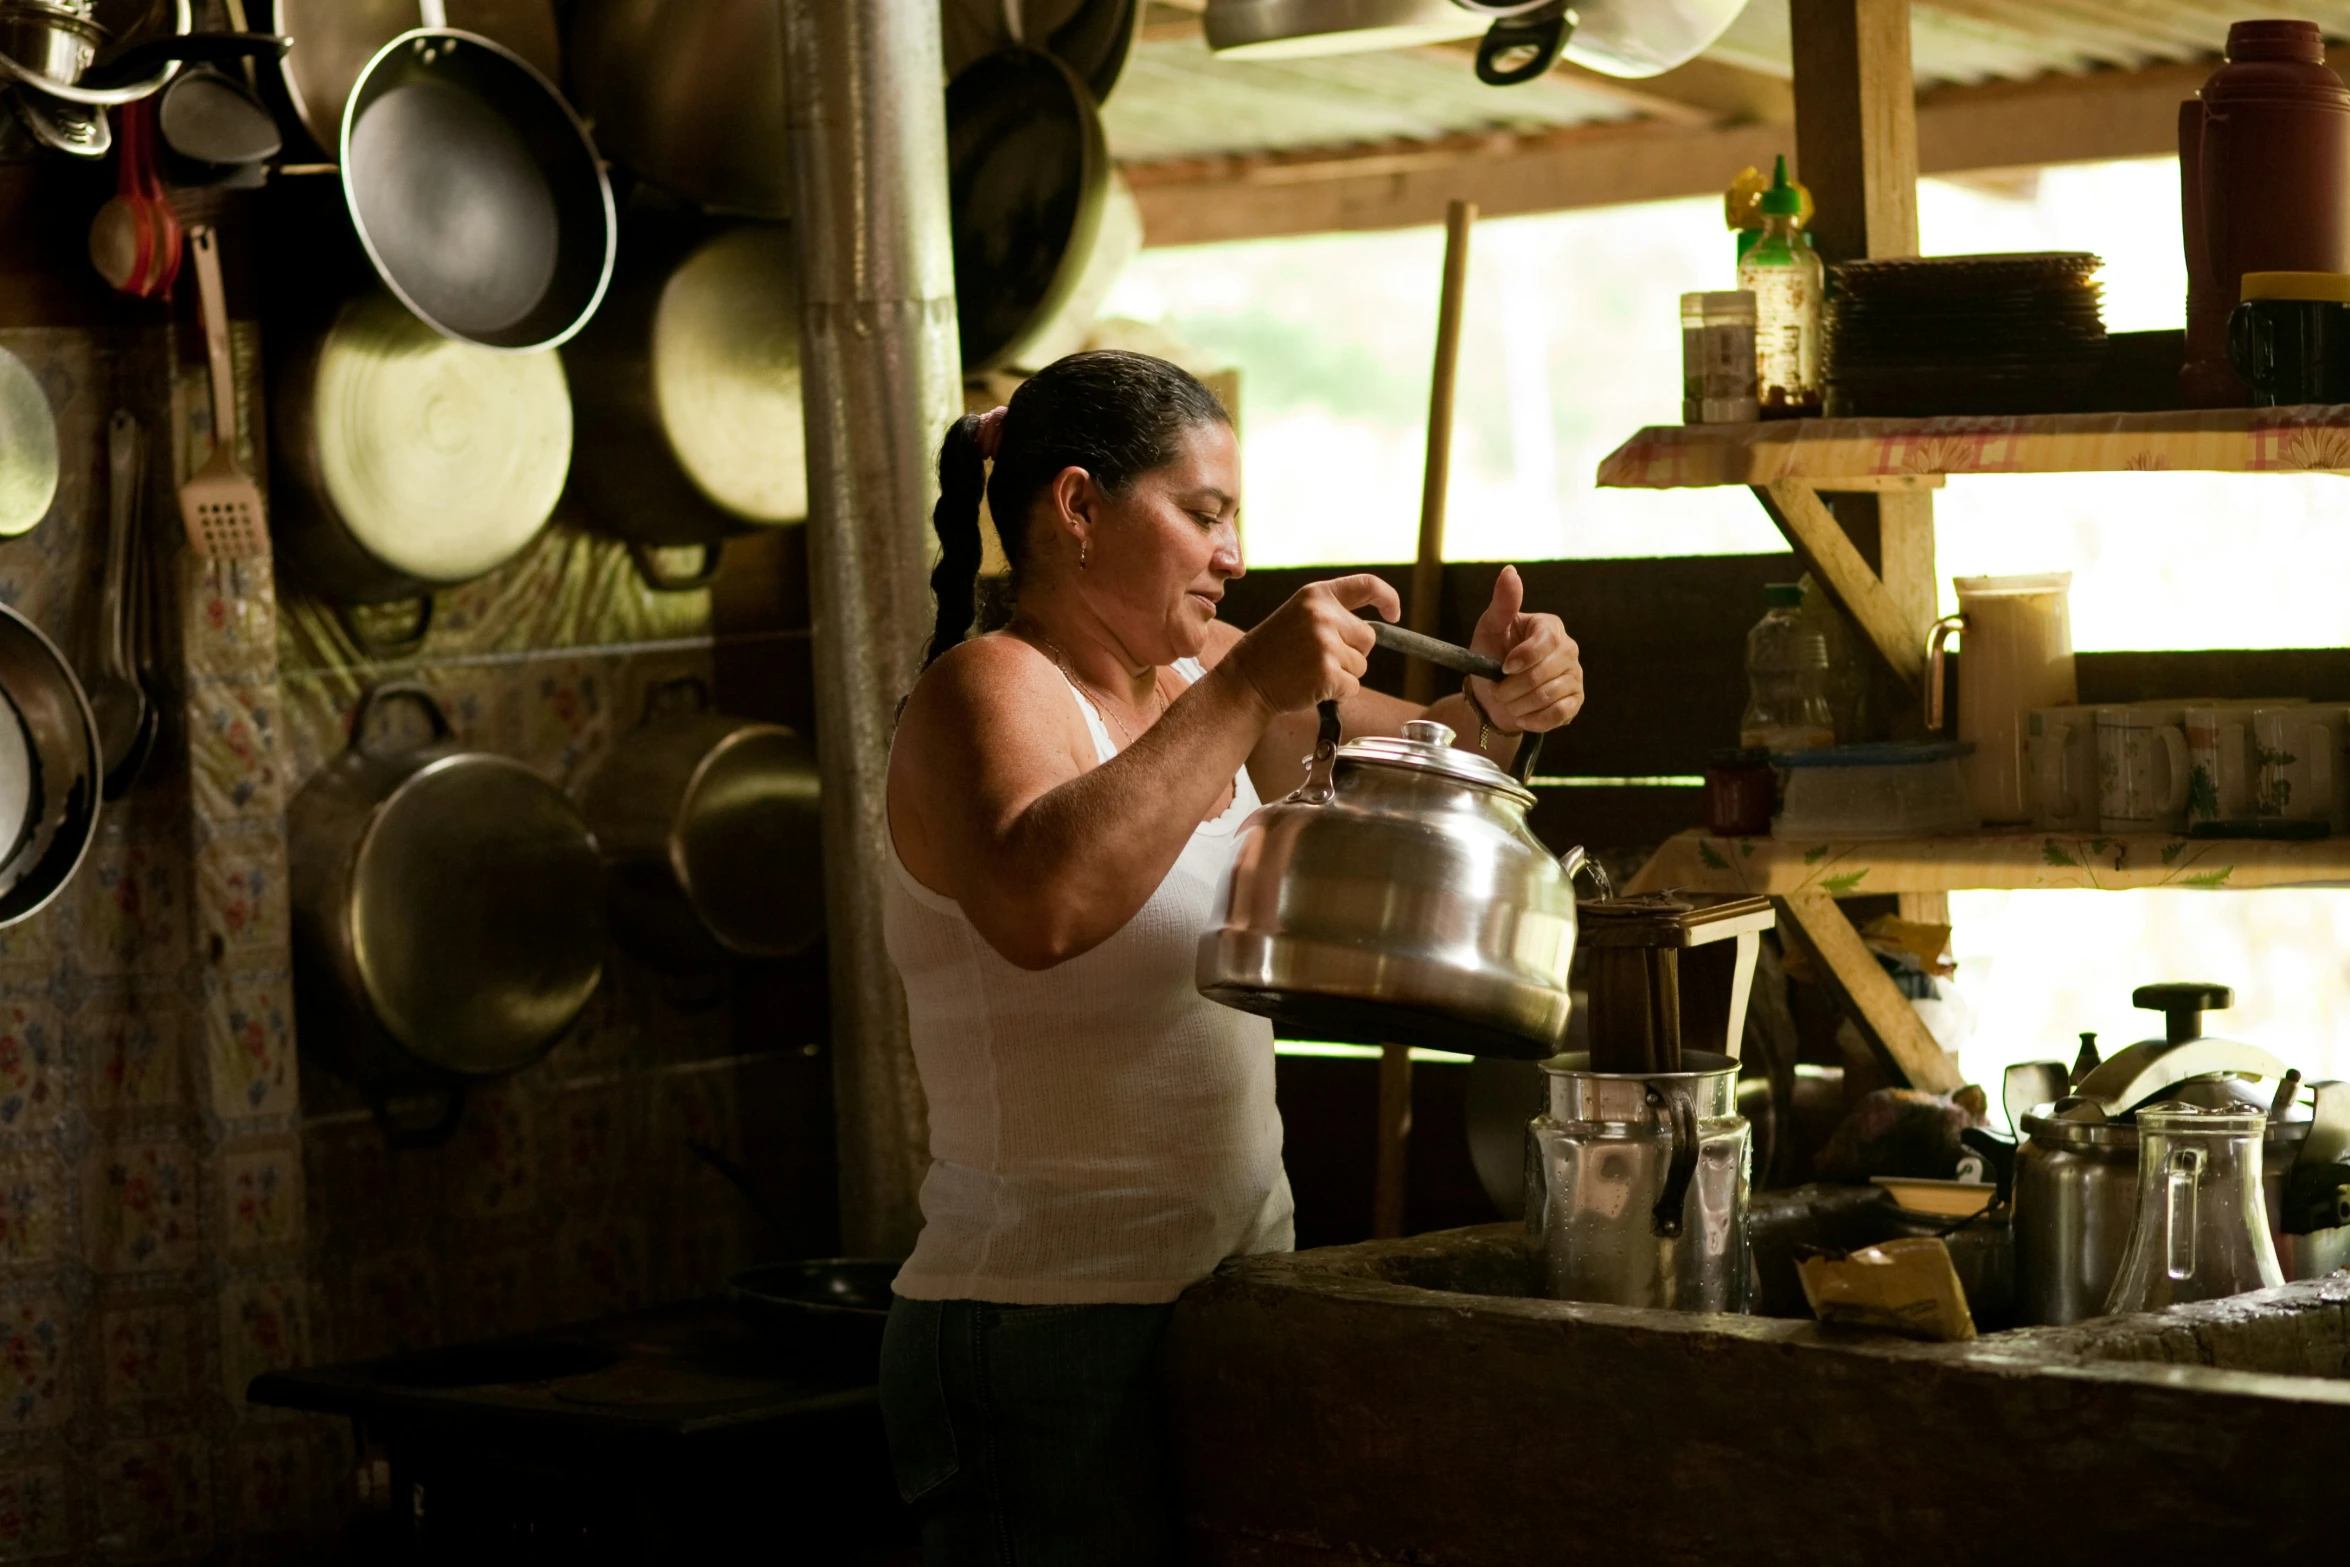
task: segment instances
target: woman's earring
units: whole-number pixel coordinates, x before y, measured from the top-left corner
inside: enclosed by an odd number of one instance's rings
[[[1081,569],[1086,569],[1088,562],[1088,545],[1086,540],[1081,536],[1080,541],[1080,557],[1079,564]]]

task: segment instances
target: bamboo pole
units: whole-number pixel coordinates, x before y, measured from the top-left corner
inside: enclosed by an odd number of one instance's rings
[[[1406,607],[1408,628],[1434,637],[1440,630],[1445,514],[1458,356],[1470,232],[1476,216],[1475,204],[1456,200],[1448,204],[1445,255],[1432,381],[1418,545]],[[1403,1234],[1411,1120],[1411,1064],[1408,1046],[1391,1042],[1381,1048],[1373,1234],[1384,1239]],[[1406,699],[1422,706],[1435,699],[1437,668],[1422,660],[1409,660],[1406,675]]]

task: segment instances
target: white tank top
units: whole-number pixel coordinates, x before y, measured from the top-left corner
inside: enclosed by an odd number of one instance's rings
[[[1042,972],[1018,969],[986,943],[954,902],[921,885],[893,848],[884,908],[886,945],[907,990],[913,1051],[928,1104],[931,1162],[919,1194],[925,1225],[893,1288],[911,1299],[977,1299],[1008,1304],[1166,1303],[1231,1256],[1291,1248],[1293,1205],[1282,1161],[1270,1023],[1206,1000],[1195,988],[1196,949],[1234,850],[1235,831],[1260,802],[1243,768],[1229,809],[1197,829],[1157,890],[1126,925],[1094,949]],[[1072,684],[1100,763],[1117,754],[1098,713]],[[1190,659],[1174,666],[1190,681],[1202,666]]]

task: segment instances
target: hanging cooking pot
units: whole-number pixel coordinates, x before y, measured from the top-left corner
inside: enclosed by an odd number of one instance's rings
[[[566,340],[592,315],[609,282],[617,244],[612,192],[587,130],[544,74],[498,42],[441,25],[442,0],[423,0],[428,26],[402,34],[371,58],[348,96],[340,139],[340,179],[356,232],[379,276],[404,304],[437,331],[487,347],[514,350],[552,347]]]
[[[1571,876],[1590,865],[1579,846],[1555,857],[1532,834],[1525,817],[1536,799],[1527,785],[1540,737],[1527,737],[1510,771],[1452,745],[1454,731],[1432,720],[1408,721],[1402,738],[1367,738],[1340,746],[1337,704],[1324,702],[1318,743],[1305,782],[1285,800],[1261,808],[1241,827],[1233,863],[1197,955],[1197,988],[1213,1000],[1275,1019],[1295,1037],[1337,1041],[1419,1044],[1476,1055],[1543,1059],[1562,1049],[1571,1011],[1568,978],[1578,932]],[[1495,661],[1374,621],[1380,643],[1490,680],[1503,673]]]
[[[1106,103],[1124,69],[1140,31],[1145,0],[948,0],[941,10],[942,53],[949,80],[980,59],[1005,48],[1025,46],[1044,50],[1062,61],[1085,83],[1097,105]]]
[[[788,727],[712,712],[708,688],[696,677],[660,685],[649,695],[645,722],[614,749],[584,792],[585,813],[605,856],[612,893],[612,929],[620,943],[649,964],[674,971],[708,970],[732,955],[771,957],[801,952],[821,934],[824,920],[818,774],[811,744]]]
[[[1603,74],[1627,78],[1647,78],[1687,63],[1720,37],[1745,7],[1743,0],[1557,0],[1453,0],[1464,11],[1496,19],[1477,49],[1476,68],[1479,79],[1491,85],[1512,85],[1535,79],[1550,70],[1561,56]]]
[[[43,386],[21,359],[0,347],[0,536],[17,536],[32,529],[47,516],[53,504],[61,472],[56,419]]]
[[[485,575],[525,548],[542,531],[561,493],[572,449],[572,406],[561,359],[554,350],[503,354],[438,334],[372,285],[277,364],[270,401],[276,470],[271,522],[281,546],[305,581],[338,606],[414,598],[420,603],[411,635],[388,643],[349,615],[344,624],[365,650],[384,656],[414,649],[430,624],[431,592]]]
[[[562,56],[556,18],[551,0],[445,0],[432,11],[420,0],[266,0],[260,8],[273,31],[295,40],[295,46],[261,83],[303,129],[319,155],[331,160],[338,155],[344,111],[352,91],[373,58],[397,37],[419,27],[449,27],[490,39],[515,53],[549,81],[562,79]]]
[[[681,231],[648,218],[632,222],[613,289],[594,321],[562,351],[570,373],[578,433],[569,493],[601,529],[629,542],[641,574],[656,589],[697,589],[715,578],[723,540],[734,531],[802,522],[807,515],[807,475],[801,403],[798,273],[793,235],[784,225],[742,223],[707,237],[702,225]],[[680,575],[662,564],[656,549],[700,546],[702,568]]]
[[[1085,84],[1051,54],[1031,49],[1010,49],[986,57],[956,76],[947,91],[950,200],[961,356],[966,373],[1033,364],[1031,350],[1081,292],[1110,199],[1112,166],[1097,110]]]
[[[786,110],[781,6],[770,0],[581,0],[571,25],[568,82],[610,156],[660,186],[715,210],[774,219],[790,216],[792,198]]]
[[[0,928],[20,922],[45,908],[75,875],[96,835],[103,768],[94,718],[81,683],[54,644],[24,616],[0,604]]]
[[[596,843],[579,811],[561,790],[519,761],[458,746],[438,702],[420,685],[390,684],[370,689],[352,714],[350,746],[305,783],[287,810],[296,998],[301,1046],[362,1089],[396,1143],[441,1141],[453,1130],[469,1085],[528,1066],[546,1053],[582,1011],[602,977],[602,872]],[[391,702],[410,703],[430,725],[425,744],[402,746],[373,740],[371,721]],[[422,1125],[395,1124],[390,1102],[405,1093],[438,1093],[442,1101],[437,1119]]]

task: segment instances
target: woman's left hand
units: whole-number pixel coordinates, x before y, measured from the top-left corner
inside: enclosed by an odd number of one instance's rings
[[[1505,566],[1496,579],[1491,603],[1478,622],[1470,644],[1472,650],[1501,661],[1505,677],[1496,683],[1472,676],[1472,690],[1497,728],[1513,732],[1540,733],[1564,726],[1576,716],[1584,702],[1584,678],[1577,645],[1556,615],[1524,613],[1524,584],[1515,566]]]

